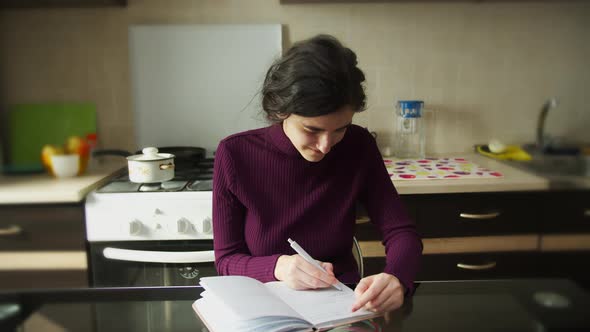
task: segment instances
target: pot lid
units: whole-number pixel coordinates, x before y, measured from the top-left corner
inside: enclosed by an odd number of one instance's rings
[[[143,154],[138,154],[127,157],[127,160],[134,161],[155,161],[168,159],[176,157],[172,154],[166,153],[158,153],[158,149],[154,147],[147,147],[141,150]]]

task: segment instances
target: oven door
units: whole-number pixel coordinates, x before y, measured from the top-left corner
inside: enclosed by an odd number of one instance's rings
[[[214,264],[213,245],[212,240],[175,240],[173,241],[139,241],[90,243],[90,253],[91,285],[95,287],[131,287],[154,286],[175,286],[198,285],[200,277],[217,275]],[[129,332],[206,331],[196,319],[190,301],[157,301],[147,302],[98,303],[94,305],[94,331],[99,332],[124,331]],[[113,320],[118,320],[117,329],[112,325]]]
[[[91,285],[95,287],[133,287],[156,286],[183,286],[198,285],[200,277],[217,275],[214,263],[213,244],[212,240],[176,240],[174,241],[139,241],[90,243],[90,255]]]

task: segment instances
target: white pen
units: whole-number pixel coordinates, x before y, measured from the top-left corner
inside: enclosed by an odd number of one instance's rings
[[[314,259],[300,246],[293,240],[289,238],[288,241],[293,249],[308,262],[310,263],[324,272],[328,272]],[[332,286],[338,290],[342,292],[342,288],[337,284],[333,284]]]

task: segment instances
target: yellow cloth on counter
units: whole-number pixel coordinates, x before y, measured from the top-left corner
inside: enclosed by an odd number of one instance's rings
[[[501,153],[494,153],[490,152],[488,147],[485,145],[478,145],[476,148],[477,152],[481,154],[495,159],[505,160],[528,161],[532,159],[531,155],[518,146],[516,145],[510,145],[506,146],[506,150]]]

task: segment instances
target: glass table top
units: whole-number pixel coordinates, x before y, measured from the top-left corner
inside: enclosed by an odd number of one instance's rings
[[[590,293],[572,282],[564,279],[524,279],[514,280],[423,282],[419,284],[413,298],[406,301],[403,307],[383,317],[336,328],[333,331],[488,331],[590,331]],[[201,287],[184,287],[102,288],[79,289],[8,291],[0,292],[0,331],[46,331],[52,327],[63,331],[208,331],[192,309],[191,304],[200,296]]]

